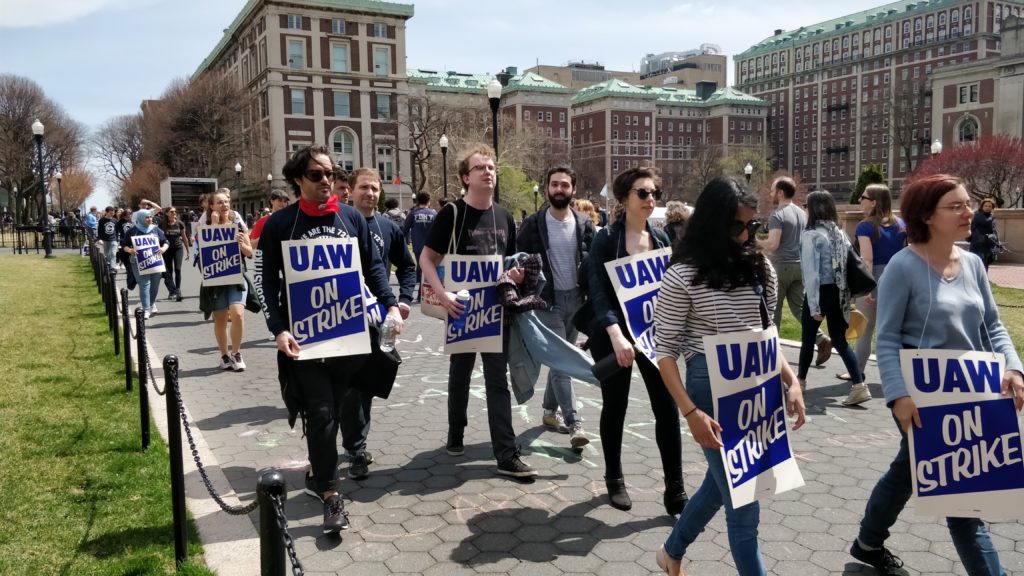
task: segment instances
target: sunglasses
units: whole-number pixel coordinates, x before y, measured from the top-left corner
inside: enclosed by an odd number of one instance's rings
[[[313,182],[320,182],[325,177],[330,181],[334,181],[335,177],[333,171],[313,170],[308,170],[304,175],[305,178]]]
[[[756,220],[752,220],[747,222],[735,221],[732,222],[729,227],[729,233],[731,237],[739,237],[745,230],[751,235],[755,234],[762,224]]]
[[[656,200],[660,200],[662,196],[662,191],[657,188],[650,190],[643,188],[635,188],[630,191],[636,192],[637,196],[640,200],[647,200],[652,194]]]

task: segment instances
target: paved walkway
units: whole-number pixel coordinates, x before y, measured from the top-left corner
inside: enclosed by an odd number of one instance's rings
[[[300,433],[288,428],[277,382],[275,350],[261,316],[247,313],[243,354],[249,369],[243,373],[220,372],[212,327],[198,313],[196,270],[188,268],[184,303],[162,301],[147,330],[155,359],[172,352],[180,357],[183,398],[200,439],[200,453],[220,492],[235,491],[243,502],[252,501],[258,472],[271,467],[283,470],[288,483],[287,515],[306,574],[422,574],[452,576],[485,573],[523,575],[586,574],[621,575],[658,573],[653,554],[673,525],[661,503],[662,478],[649,399],[634,374],[623,457],[627,483],[635,504],[629,513],[608,506],[603,483],[602,450],[598,430],[600,391],[587,384],[576,385],[591,443],[580,455],[568,449],[567,436],[545,431],[540,424],[542,389],[528,405],[513,408],[514,425],[528,461],[541,472],[537,481],[525,484],[496,476],[488,441],[487,420],[480,367],[474,375],[466,455],[458,459],[445,454],[447,357],[439,352],[440,323],[415,311],[398,346],[405,359],[391,399],[375,401],[369,447],[375,457],[370,476],[361,482],[341,481],[353,527],[339,538],[321,536],[321,504],[300,492],[307,454]],[[842,369],[836,356],[824,368],[811,371],[807,395],[809,423],[792,437],[807,486],[763,503],[760,533],[766,564],[773,575],[872,574],[873,570],[854,561],[846,552],[856,532],[868,494],[895,454],[899,435],[881,399],[851,409],[839,405],[848,388],[833,376]],[[190,506],[199,523],[209,564],[221,574],[258,574],[255,524],[258,513],[236,519],[216,510],[191,467],[187,479]],[[913,574],[964,574],[943,521],[917,516],[911,506],[902,515],[889,542]],[[686,568],[691,575],[735,574],[721,513],[688,552]],[[993,523],[993,539],[1008,572],[1024,575],[1024,523]],[[693,494],[705,473],[705,461],[684,427],[684,473],[688,491]],[[873,360],[866,371],[873,395],[882,397]],[[785,348],[789,361],[796,361],[797,349]]]

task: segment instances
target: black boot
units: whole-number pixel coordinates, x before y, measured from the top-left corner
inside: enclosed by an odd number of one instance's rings
[[[611,504],[616,509],[627,511],[632,508],[632,502],[626,490],[624,479],[620,477],[616,479],[606,477],[605,480]]]
[[[675,516],[682,513],[689,498],[681,481],[666,481],[666,488],[663,500],[667,514]]]

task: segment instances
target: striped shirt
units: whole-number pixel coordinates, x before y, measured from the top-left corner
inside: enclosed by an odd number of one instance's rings
[[[548,239],[548,257],[553,278],[549,279],[553,282],[554,290],[562,291],[577,289],[577,270],[579,264],[577,260],[576,219],[571,211],[565,220],[557,220],[548,209],[545,217]]]
[[[743,286],[728,290],[714,290],[703,284],[695,287],[692,283],[697,269],[689,264],[676,263],[669,267],[664,274],[654,314],[656,359],[669,358],[678,359],[681,354],[688,360],[699,354],[704,354],[703,336],[762,329],[761,308],[762,298],[752,286]],[[777,277],[770,260],[767,264],[768,281],[764,291],[764,301],[767,312],[775,309],[777,294]],[[772,315],[768,313],[769,322]]]

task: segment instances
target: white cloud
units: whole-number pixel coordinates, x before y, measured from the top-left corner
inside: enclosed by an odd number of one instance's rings
[[[122,7],[139,7],[141,3],[124,0],[48,0],[44,5],[35,0],[3,0],[4,5],[0,13],[0,28],[25,28],[49,26],[72,21],[106,9]]]

